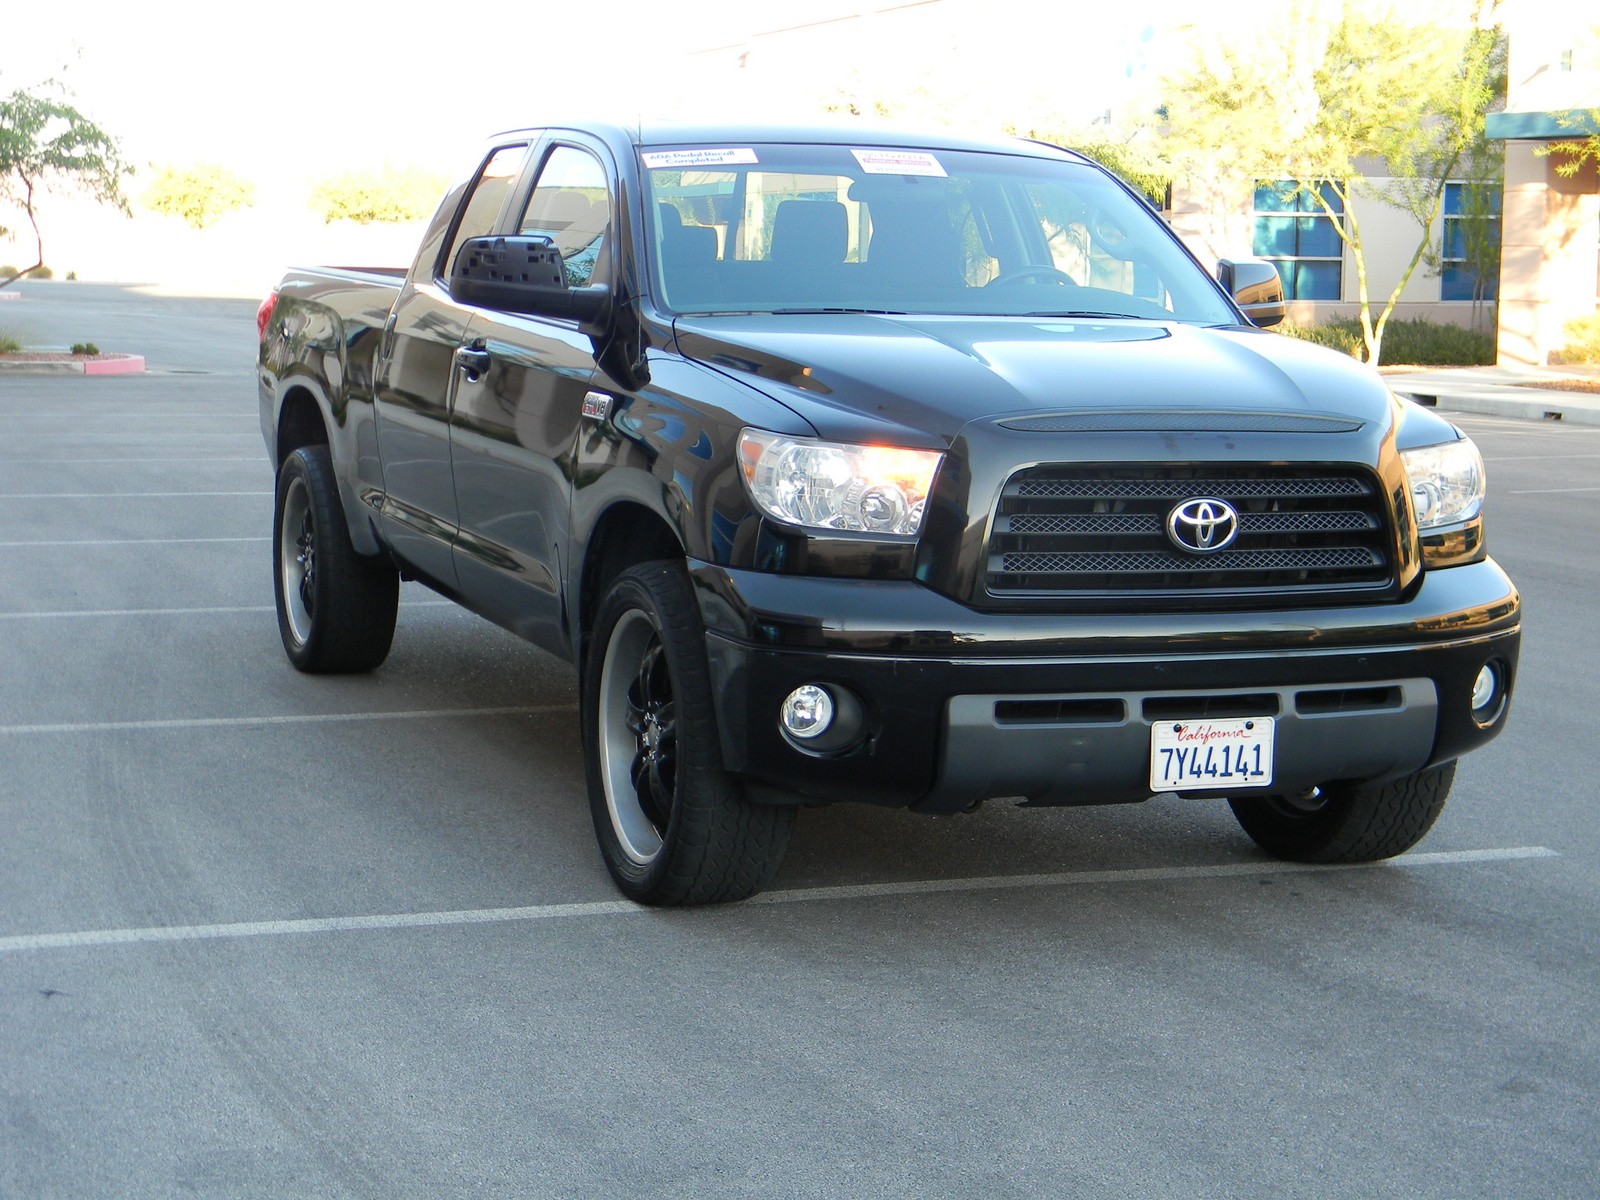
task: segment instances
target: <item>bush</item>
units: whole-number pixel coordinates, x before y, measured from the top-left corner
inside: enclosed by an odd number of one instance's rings
[[[159,214],[179,217],[195,229],[203,229],[227,213],[254,204],[255,185],[224,167],[212,163],[186,167],[167,166],[160,169],[141,198],[145,206]]]
[[[22,345],[20,341],[14,337],[0,332],[0,354],[11,354],[16,353],[22,349]]]
[[[1584,364],[1600,364],[1600,312],[1565,322],[1564,329],[1567,340],[1559,354],[1551,357],[1563,363]]]
[[[1383,363],[1427,366],[1468,366],[1493,364],[1496,357],[1495,335],[1451,324],[1416,318],[1389,321],[1380,349]],[[1352,317],[1333,319],[1311,327],[1279,326],[1282,333],[1336,349],[1361,361],[1367,360],[1359,321]]]
[[[41,266],[26,272],[13,264],[0,265],[0,281],[10,280],[21,275],[26,278],[43,279],[53,279],[53,271],[47,266]]]
[[[310,207],[328,223],[338,220],[348,220],[363,224],[380,223],[399,223],[426,218],[433,213],[448,182],[440,176],[417,168],[397,169],[387,166],[380,170],[352,171],[324,181],[314,188],[310,197]]]
[[[98,356],[101,352],[99,348],[95,343],[89,342],[73,343],[69,350],[73,355],[92,356]]]
[[[1359,360],[1364,358],[1363,341],[1359,323],[1352,320],[1339,319],[1312,326],[1299,326],[1286,323],[1278,326],[1278,331],[1286,335],[1337,350]]]

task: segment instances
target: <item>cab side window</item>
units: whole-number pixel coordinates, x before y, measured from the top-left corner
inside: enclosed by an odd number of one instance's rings
[[[568,286],[587,287],[595,277],[605,245],[612,210],[604,168],[592,154],[569,146],[558,146],[552,151],[541,170],[519,224],[520,234],[548,237],[563,256]]]
[[[525,144],[497,149],[483,167],[466,202],[448,251],[436,274],[446,280],[462,244],[470,238],[485,236],[493,232],[496,220],[518,175],[527,152]]]

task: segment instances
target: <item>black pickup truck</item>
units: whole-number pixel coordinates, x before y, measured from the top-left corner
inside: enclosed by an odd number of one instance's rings
[[[1227,800],[1247,834],[1272,855],[1328,863],[1372,860],[1406,851],[1444,807],[1457,760],[1504,726],[1519,657],[1520,598],[1484,549],[1484,468],[1474,444],[1433,412],[1395,399],[1376,373],[1340,355],[1264,330],[1285,311],[1275,268],[1248,258],[1203,270],[1151,208],[1092,161],[1040,143],[919,138],[870,128],[788,129],[584,124],[522,129],[492,139],[472,176],[445,197],[408,272],[293,270],[259,310],[261,425],[277,474],[273,548],[280,630],[290,660],[304,672],[371,671],[389,653],[400,578],[416,579],[578,666],[590,806],[605,863],[625,895],[652,904],[748,897],[775,873],[799,805],[851,800],[950,814],[998,797],[1045,805],[1127,803],[1166,793]]]

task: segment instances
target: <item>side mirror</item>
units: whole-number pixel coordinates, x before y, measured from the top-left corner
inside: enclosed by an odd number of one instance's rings
[[[577,321],[582,331],[593,336],[604,335],[611,311],[611,290],[606,286],[568,287],[561,253],[548,238],[536,236],[475,237],[463,242],[450,271],[450,292],[454,298],[466,304],[505,312]]]
[[[1218,262],[1217,278],[1254,325],[1265,328],[1280,323],[1286,316],[1282,280],[1275,266],[1267,260],[1256,258],[1237,260],[1222,260]]]

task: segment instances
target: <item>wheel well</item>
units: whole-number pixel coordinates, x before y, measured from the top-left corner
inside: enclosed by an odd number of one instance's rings
[[[329,441],[319,408],[309,392],[297,388],[286,396],[279,417],[276,449],[279,466],[294,451],[304,446],[316,444],[327,445]]]
[[[629,568],[643,562],[665,559],[683,559],[684,550],[673,530],[658,514],[638,503],[620,503],[606,511],[591,535],[580,582],[580,638],[586,646],[596,610],[611,580]],[[578,649],[581,663],[584,650],[581,644]]]

